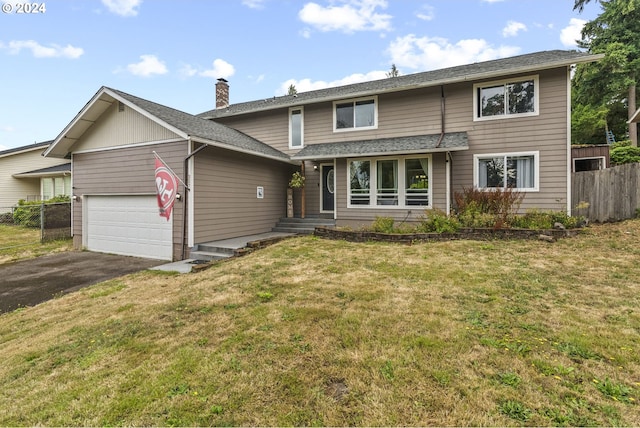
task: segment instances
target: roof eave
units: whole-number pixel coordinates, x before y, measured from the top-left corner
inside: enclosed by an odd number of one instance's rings
[[[392,88],[377,90],[373,89],[369,90],[350,93],[345,96],[328,96],[304,100],[293,101],[276,106],[268,106],[255,108],[244,112],[205,116],[200,116],[204,119],[213,120],[221,118],[266,111],[282,108],[288,108],[292,106],[301,106],[325,102],[331,102],[346,98],[357,98],[388,93],[400,92],[410,90],[464,82],[482,80],[502,76],[506,74],[519,74],[570,66],[575,64],[593,62],[597,61],[604,58],[605,54],[591,54],[569,60],[567,59],[547,62],[547,63],[517,67],[504,70],[496,70],[480,73],[472,73],[455,77],[435,80]]]
[[[439,147],[423,149],[418,149],[388,152],[381,151],[377,152],[355,153],[348,153],[332,154],[313,156],[315,155],[301,156],[299,157],[295,155],[291,156],[291,160],[297,160],[301,161],[306,160],[326,160],[342,158],[351,158],[370,157],[383,156],[406,155],[433,153],[438,153],[469,150],[468,145],[463,147]]]
[[[196,136],[190,136],[191,141],[233,151],[251,155],[267,159],[278,161],[284,163],[292,164],[296,163],[289,159],[282,157],[274,156],[238,147],[238,146],[228,144],[218,141]]]

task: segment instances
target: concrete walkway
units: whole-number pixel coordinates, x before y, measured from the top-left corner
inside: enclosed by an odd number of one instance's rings
[[[282,238],[296,235],[292,233],[276,232],[267,232],[267,233],[251,235],[204,243],[200,245],[205,245],[233,250],[236,250],[244,248],[251,242],[273,239],[274,238]],[[187,259],[179,261],[165,264],[154,267],[149,270],[176,271],[180,273],[190,273],[194,265],[198,263],[195,259]]]

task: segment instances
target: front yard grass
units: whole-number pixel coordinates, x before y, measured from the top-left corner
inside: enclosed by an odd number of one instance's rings
[[[68,251],[72,249],[72,243],[71,239],[60,240],[40,243],[40,229],[21,226],[0,224],[0,264],[15,261],[22,259],[37,257],[43,255],[61,251]]]
[[[33,307],[0,316],[0,409],[0,425],[110,426],[125,425],[398,426],[452,425],[497,426],[640,426],[640,282],[640,219],[616,224],[592,226],[575,238],[550,243],[538,241],[456,241],[408,245],[330,241],[312,237],[294,238],[194,274],[180,275],[148,271],[115,279]]]

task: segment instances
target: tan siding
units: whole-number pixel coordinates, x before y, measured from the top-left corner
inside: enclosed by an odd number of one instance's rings
[[[125,105],[124,111],[118,111],[118,102],[116,101],[100,117],[99,121],[92,125],[77,143],[73,147],[73,152],[88,150],[127,145],[144,142],[152,142],[161,141],[178,138],[176,134]]]
[[[195,174],[197,181],[194,186],[195,216],[195,242],[199,243],[270,231],[278,219],[286,215],[286,190],[287,184],[294,167],[282,163],[262,159],[215,148],[208,148],[195,156]],[[258,199],[256,193],[258,185],[264,187],[264,199]]]
[[[473,186],[473,154],[515,152],[536,150],[540,152],[540,191],[527,193],[521,209],[535,208],[560,210],[565,208],[567,203],[567,68],[539,72],[539,116],[481,121],[473,121],[473,81],[444,86],[446,116],[445,121],[445,132],[468,132],[470,150],[453,153],[452,182],[454,191]],[[327,102],[304,106],[304,145],[427,134],[438,134],[441,130],[441,87],[436,87],[378,95],[378,129],[347,132],[333,132],[333,103]],[[288,149],[288,109],[219,120],[289,154],[296,152]],[[340,160],[337,173],[342,172],[342,182],[338,179],[338,218],[366,218],[369,222],[378,211],[360,210],[345,212],[346,204],[345,160]],[[433,203],[436,208],[445,208],[445,198],[444,155],[434,156],[433,185]],[[308,209],[314,202],[308,198]],[[487,81],[501,80],[500,76]]]
[[[16,178],[11,175],[26,172],[62,164],[69,163],[69,160],[65,159],[46,158],[41,155],[46,148],[45,146],[36,150],[0,157],[0,190],[0,212],[8,211],[6,208],[13,206],[21,199],[26,199],[30,196],[38,196],[41,194],[40,185],[40,178]]]
[[[138,194],[155,194],[156,190],[154,178],[155,170],[155,158],[152,152],[156,151],[168,165],[179,177],[183,179],[183,160],[187,155],[187,142],[180,142],[137,147],[122,148],[89,153],[75,154],[73,158],[73,194],[81,197],[73,205],[73,226],[74,244],[78,247],[82,245],[82,197],[86,195],[115,195]],[[176,201],[171,218],[173,224],[174,258],[179,259],[181,255],[182,230],[184,207],[182,202]],[[183,185],[179,183],[179,193],[185,194]]]
[[[539,76],[540,96],[540,115],[531,117],[503,119],[468,123],[467,127],[469,136],[470,151],[453,153],[454,191],[460,191],[463,186],[468,188],[473,186],[473,154],[492,153],[504,153],[524,151],[540,151],[540,163],[539,192],[527,192],[521,208],[523,211],[532,208],[547,210],[561,210],[567,207],[567,182],[567,71],[563,69],[541,72]],[[461,91],[461,95],[467,94],[468,104],[472,105],[472,83]],[[463,124],[452,123],[447,116],[448,130],[463,129]]]

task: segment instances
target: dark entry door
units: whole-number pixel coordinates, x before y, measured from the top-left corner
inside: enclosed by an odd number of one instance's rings
[[[334,165],[326,164],[321,166],[322,182],[322,204],[321,211],[325,212],[334,211],[334,196],[335,188]]]

